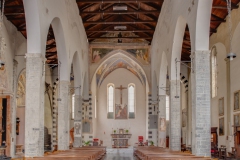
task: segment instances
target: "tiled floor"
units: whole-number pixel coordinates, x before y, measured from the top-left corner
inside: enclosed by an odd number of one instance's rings
[[[107,152],[106,156],[104,160],[136,160],[133,155],[133,148],[122,148],[116,149],[118,148],[114,149],[116,148],[107,148]]]

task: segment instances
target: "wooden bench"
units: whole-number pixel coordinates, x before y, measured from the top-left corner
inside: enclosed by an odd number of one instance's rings
[[[74,149],[63,151],[50,152],[46,154],[45,155],[44,157],[25,158],[25,160],[102,160],[106,153],[106,147],[100,146],[93,146],[91,147],[73,148]]]
[[[156,147],[138,147],[134,148],[134,156],[141,160],[157,160],[161,159],[168,160],[176,160],[174,159],[183,160],[196,160],[194,159],[200,160],[198,159],[205,160],[211,160],[211,158],[210,157],[196,156],[189,153],[177,151],[170,151],[169,149]]]

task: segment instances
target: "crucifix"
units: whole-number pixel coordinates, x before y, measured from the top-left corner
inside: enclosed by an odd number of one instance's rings
[[[118,89],[120,90],[121,99],[120,97],[120,104],[122,104],[122,91],[123,89],[127,89],[128,88],[124,87],[121,85],[122,86],[115,88]]]

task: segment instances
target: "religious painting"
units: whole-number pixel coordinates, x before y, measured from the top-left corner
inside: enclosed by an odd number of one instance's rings
[[[74,122],[74,137],[81,137],[81,122]]]
[[[238,91],[234,93],[234,111],[236,111],[240,109],[239,104],[239,91]]]
[[[125,105],[123,104],[115,104],[115,119],[127,119],[128,115],[128,111],[126,103]]]
[[[148,48],[139,48],[137,49],[126,49],[126,51],[132,55],[137,59],[143,64],[145,64],[145,65],[150,63],[149,51]]]
[[[234,126],[236,126],[240,125],[239,122],[240,114],[235,114],[234,117]]]
[[[114,50],[111,48],[92,48],[92,63],[96,63],[100,61],[105,55]]]
[[[220,98],[218,103],[220,104],[218,104],[219,108],[219,116],[223,116],[224,114],[224,97]]]
[[[159,118],[160,124],[159,122],[160,127],[159,125],[159,131],[166,131],[166,119],[164,118]]]
[[[220,118],[219,121],[219,134],[220,136],[224,135],[224,118]]]

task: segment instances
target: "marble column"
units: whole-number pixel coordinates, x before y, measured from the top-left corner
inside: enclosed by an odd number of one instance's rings
[[[82,147],[82,96],[78,95],[75,95],[74,113],[74,141],[73,146],[76,147]],[[79,130],[78,131],[78,132],[75,131]]]
[[[45,75],[43,74],[43,70],[45,58],[39,53],[27,53],[26,56],[26,98],[25,119],[26,119],[25,124],[25,157],[30,157],[43,156],[44,154],[44,91]]]
[[[169,121],[170,131],[169,137],[170,143],[169,141],[170,147],[170,149],[174,151],[180,151],[181,149],[181,120],[180,116],[181,112],[180,89],[180,80],[171,80],[170,83],[170,117]]]
[[[160,95],[159,98],[160,102],[159,100],[159,105],[158,122],[158,146],[161,147],[166,148],[166,95]]]
[[[10,153],[11,157],[14,157],[15,155],[16,137],[16,112],[17,108],[16,103],[17,87],[18,80],[17,75],[17,68],[18,62],[15,60],[13,60],[13,79],[12,90],[14,94],[13,93],[13,97],[11,97],[11,125],[12,123],[11,128],[11,137],[13,140],[11,142],[11,146]]]
[[[59,88],[58,105],[58,150],[68,150],[69,148],[69,129],[70,131],[69,124],[69,95],[68,97],[69,92],[69,88],[70,82],[68,81],[60,81],[59,84]]]
[[[195,51],[192,55],[192,74],[191,78],[192,86],[192,154],[199,156],[206,156],[210,157],[211,156],[210,152],[211,146],[211,120],[210,95],[210,51]]]

